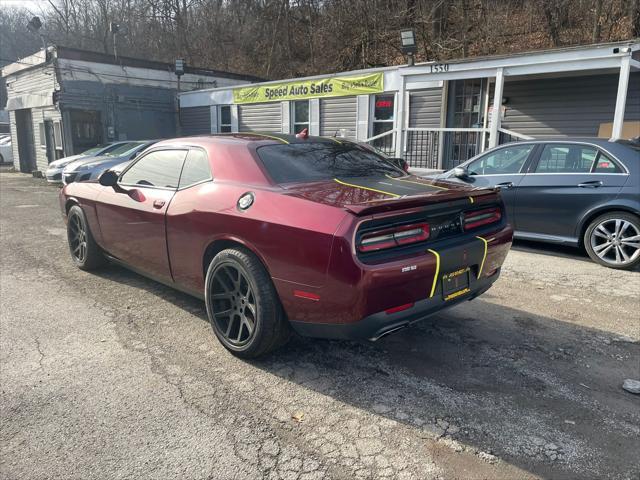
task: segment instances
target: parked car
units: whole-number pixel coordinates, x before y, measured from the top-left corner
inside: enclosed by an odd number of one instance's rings
[[[115,149],[120,147],[125,144],[129,144],[131,142],[114,142],[93,147],[79,154],[68,156],[54,161],[50,163],[46,172],[45,173],[46,180],[50,183],[62,183],[62,173],[65,168],[73,162],[85,159],[90,157],[94,157],[106,154]]]
[[[632,142],[610,142],[604,139],[582,138],[567,138],[516,142],[497,147],[484,153],[437,177],[444,180],[452,180],[478,187],[500,187],[510,221],[514,226],[514,237],[522,239],[563,244],[584,248],[593,261],[612,268],[629,269],[640,264],[640,145]]]
[[[96,180],[102,172],[116,165],[130,161],[151,145],[158,141],[156,140],[143,140],[123,143],[116,148],[100,155],[92,157],[88,157],[74,162],[64,167],[62,176],[64,184],[80,181]]]
[[[237,356],[252,357],[262,355],[286,341],[290,328],[306,336],[347,339],[364,338],[373,340],[448,307],[482,294],[495,282],[511,243],[512,229],[506,222],[498,189],[482,189],[410,176],[381,156],[351,142],[315,137],[246,133],[183,138],[159,142],[135,159],[121,174],[107,169],[96,182],[74,182],[61,189],[60,204],[66,220],[71,257],[79,268],[89,270],[101,266],[108,259],[205,300],[210,323],[222,344]]]
[[[11,137],[7,136],[0,140],[0,164],[11,163],[13,162],[13,157]]]

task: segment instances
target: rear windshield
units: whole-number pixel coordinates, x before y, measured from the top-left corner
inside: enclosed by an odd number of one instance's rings
[[[145,142],[128,142],[119,145],[115,148],[110,150],[105,153],[106,156],[112,156],[114,157],[121,156],[127,153],[143,144]]]
[[[307,182],[327,180],[336,178],[378,176],[388,175],[394,177],[403,176],[404,172],[390,163],[381,156],[354,144],[324,143],[306,143],[302,144],[270,145],[258,148],[257,152],[272,179],[277,183]]]
[[[636,151],[636,152],[640,152],[640,144],[638,140],[618,140],[617,143],[623,144],[623,145]]]

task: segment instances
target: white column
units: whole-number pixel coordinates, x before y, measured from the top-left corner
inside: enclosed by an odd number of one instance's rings
[[[315,98],[309,100],[309,135],[316,136],[320,135],[320,99]]]
[[[281,132],[285,134],[291,133],[291,123],[290,119],[291,111],[291,106],[290,101],[281,101]]]
[[[211,133],[218,133],[218,106],[216,105],[211,105],[210,108],[210,129]]]
[[[622,135],[628,86],[630,71],[630,65],[631,57],[629,55],[621,58],[620,72],[614,117],[611,140],[614,141],[620,139]]]
[[[406,80],[404,75],[401,75],[401,79],[400,86],[397,97],[396,121],[395,134],[395,157],[401,158],[403,154],[403,136],[405,125],[405,107],[406,85]]]
[[[450,80],[445,80],[443,83],[441,101],[440,123],[439,128],[446,128],[447,124],[448,103],[448,95]],[[438,135],[438,160],[437,169],[444,169],[443,165],[444,163],[444,152],[445,138],[446,132],[440,131]]]
[[[504,81],[503,68],[498,68],[495,79],[494,98],[492,110],[492,114],[490,120],[490,129],[489,148],[492,148],[498,145],[500,122],[501,124],[501,111]]]
[[[370,106],[369,95],[357,95],[356,113],[357,119],[356,136],[356,140],[362,142],[366,140],[369,136],[369,114]]]
[[[235,105],[231,105],[231,127],[232,132],[238,132],[239,130],[239,116],[238,105],[233,104]]]

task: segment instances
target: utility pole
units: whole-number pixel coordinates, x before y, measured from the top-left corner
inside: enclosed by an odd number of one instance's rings
[[[176,59],[175,64],[175,74],[177,77],[176,107],[176,121],[177,135],[180,136],[181,134],[180,103],[179,96],[181,89],[181,77],[184,73],[185,65],[184,59]]]
[[[111,35],[112,33],[113,41],[113,51],[115,60],[117,60],[117,43],[116,39],[117,35],[118,34],[120,29],[120,25],[114,22],[111,22],[109,28]]]

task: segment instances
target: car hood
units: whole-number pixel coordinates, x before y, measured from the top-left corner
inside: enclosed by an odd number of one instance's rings
[[[120,157],[100,157],[88,162],[82,164],[88,168],[92,168],[103,164],[108,163],[116,164],[130,160],[128,156],[124,156]]]
[[[90,169],[98,165],[108,162],[112,162],[117,163],[122,162],[128,160],[128,157],[95,156],[89,157],[82,158],[73,162],[66,167],[64,171],[71,171],[76,170],[81,167],[84,169]]]
[[[73,155],[59,159],[54,161],[49,164],[49,168],[60,168],[64,167],[73,162],[80,159],[85,158],[84,156],[80,154],[75,154],[77,155]]]
[[[493,192],[492,190],[473,188],[466,185],[408,175],[400,178],[382,177],[337,178],[333,180],[309,183],[285,185],[286,194],[336,207],[345,209],[357,215],[362,215],[402,208],[407,208],[446,201],[451,201],[461,198],[471,198]]]

